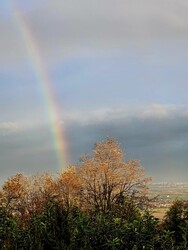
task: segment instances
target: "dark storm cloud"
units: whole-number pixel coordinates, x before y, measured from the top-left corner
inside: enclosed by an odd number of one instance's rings
[[[74,122],[69,128],[70,150],[73,162],[78,162],[79,157],[85,154],[90,154],[95,142],[106,139],[106,137],[111,137],[117,139],[120,143],[125,152],[127,159],[133,158],[141,161],[142,165],[146,168],[146,172],[154,177],[154,179],[178,180],[182,179],[185,181],[187,177],[186,170],[188,159],[187,151],[186,150],[188,146],[188,123],[187,108],[175,108],[163,107],[166,113],[161,116],[151,108],[151,114],[146,116],[144,114],[144,109],[139,109],[137,114],[133,115],[118,111],[118,115],[115,115],[116,111],[108,112],[107,119],[104,113],[104,119],[97,120],[97,116],[84,121],[80,117],[80,122]],[[162,106],[161,109],[160,114],[162,114]],[[171,176],[175,173],[174,177]]]

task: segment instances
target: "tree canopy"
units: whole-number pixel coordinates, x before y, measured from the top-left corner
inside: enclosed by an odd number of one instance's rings
[[[84,197],[86,204],[87,204],[94,208],[102,211],[111,210],[115,206],[122,203],[129,198],[134,199],[138,203],[144,199],[147,190],[147,186],[151,179],[145,177],[144,170],[139,161],[133,160],[125,161],[123,151],[117,141],[112,139],[107,139],[107,140],[96,144],[94,148],[92,156],[86,156],[81,158],[81,163],[78,165],[76,170],[81,182],[83,192],[82,195]]]

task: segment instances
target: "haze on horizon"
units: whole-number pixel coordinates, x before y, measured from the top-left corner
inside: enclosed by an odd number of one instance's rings
[[[115,2],[111,0],[79,0],[52,0],[30,1],[18,0],[10,1],[2,0],[0,4],[0,30],[1,34],[0,49],[0,162],[1,177],[0,182],[18,172],[29,174],[46,171],[57,173],[58,169],[54,144],[52,138],[47,109],[44,103],[44,96],[36,77],[36,72],[27,53],[25,44],[16,24],[12,6],[14,5],[24,17],[43,58],[52,84],[60,114],[59,122],[64,128],[66,132],[67,144],[69,148],[70,163],[77,163],[80,156],[91,152],[94,144],[109,137],[117,139],[125,151],[126,157],[140,160],[148,176],[152,176],[154,181],[187,181],[188,173],[187,169],[188,161],[188,75],[187,71],[188,59],[188,2],[184,0],[142,0],[119,0]]]

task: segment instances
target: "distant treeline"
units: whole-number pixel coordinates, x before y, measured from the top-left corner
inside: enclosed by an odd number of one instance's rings
[[[56,177],[48,173],[29,177],[19,173],[5,181],[0,192],[0,249],[17,249],[22,250],[33,249],[37,250],[48,249],[87,250],[94,249],[98,250],[109,249],[116,250],[157,249],[188,249],[188,204],[184,201],[175,201],[164,217],[163,221],[160,221],[151,214],[150,209],[152,202],[147,196],[148,186],[151,179],[145,177],[144,170],[138,161],[134,160],[125,161],[123,153],[118,142],[112,139],[107,140],[96,144],[91,156],[82,157],[79,165],[75,166],[70,166]]]

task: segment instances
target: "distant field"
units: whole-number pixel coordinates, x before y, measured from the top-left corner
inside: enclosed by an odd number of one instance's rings
[[[165,214],[168,209],[172,204],[175,200],[188,200],[188,185],[187,183],[177,184],[171,184],[165,183],[167,184],[152,184],[150,188],[150,197],[157,197],[157,200],[155,204],[155,208],[153,210],[153,215],[158,218],[161,219],[163,218]]]
[[[158,196],[163,199],[172,200],[170,201],[177,199],[183,199],[188,200],[188,186],[182,185],[178,185],[178,186],[174,184],[174,185],[162,185],[157,184],[159,185],[151,185],[150,188],[150,195],[153,196]]]

